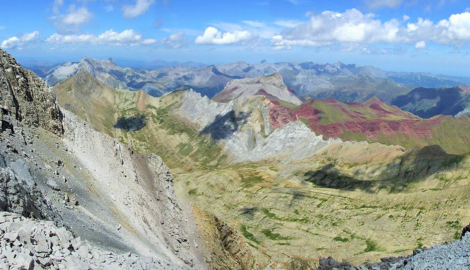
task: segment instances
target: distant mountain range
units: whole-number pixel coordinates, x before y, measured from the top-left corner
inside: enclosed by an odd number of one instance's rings
[[[389,103],[398,96],[406,94],[411,90],[417,87],[429,87],[433,88],[452,87],[462,85],[470,85],[470,78],[464,77],[456,77],[423,73],[388,72],[372,66],[349,65],[338,62],[334,64],[319,64],[311,62],[296,63],[292,62],[270,63],[263,61],[258,64],[251,64],[244,62],[237,62],[220,65],[201,66],[204,64],[190,62],[186,63],[159,61],[143,63],[124,60],[119,63],[135,68],[122,68],[111,59],[103,60],[85,58],[78,62],[70,62],[57,66],[42,67],[38,65],[30,67],[51,86],[72,76],[82,70],[86,70],[102,82],[111,87],[135,91],[141,89],[153,96],[159,96],[182,87],[192,88],[196,91],[211,98],[224,89],[228,82],[236,79],[253,78],[279,73],[287,86],[295,92],[300,98],[309,97],[322,99],[333,98],[343,102],[363,102],[374,96]]]

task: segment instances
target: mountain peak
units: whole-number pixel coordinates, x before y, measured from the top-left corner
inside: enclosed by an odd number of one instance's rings
[[[273,74],[266,76],[254,78],[236,79],[228,83],[225,89],[212,98],[214,100],[220,102],[226,102],[244,97],[248,97],[256,95],[262,95],[271,100],[280,100],[291,103],[299,106],[302,102],[284,83],[282,77],[279,73],[273,73]]]
[[[364,105],[380,104],[384,104],[386,103],[375,96],[374,96],[372,97],[368,100],[365,103],[364,101]]]

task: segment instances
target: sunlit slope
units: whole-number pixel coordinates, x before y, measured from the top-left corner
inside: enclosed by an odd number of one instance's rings
[[[139,92],[126,92],[100,86],[93,82],[86,84],[76,83],[75,77],[54,88],[60,104],[66,108],[73,109],[97,129],[109,133],[142,152],[154,152],[162,156],[176,177],[175,186],[178,194],[209,215],[218,217],[239,233],[249,245],[252,253],[261,264],[292,269],[308,268],[316,263],[319,255],[345,259],[357,263],[376,261],[381,257],[410,253],[417,246],[435,244],[451,240],[470,219],[470,215],[462,206],[468,204],[470,158],[446,153],[441,147],[435,146],[403,150],[400,146],[361,142],[326,141],[314,135],[301,123],[279,115],[279,122],[271,121],[277,111],[273,110],[274,103],[261,96],[238,99],[225,104],[216,103],[191,91],[179,91],[155,99]],[[144,125],[134,125],[138,130],[114,128],[119,119],[137,117],[144,115]],[[381,117],[391,121],[406,118],[421,120],[409,113],[395,114]],[[103,112],[111,112],[112,116],[105,116]]]
[[[422,119],[395,106],[390,106],[376,98],[372,98],[364,103],[343,103],[332,99],[322,100],[310,100],[295,108],[287,107],[275,102],[270,106],[272,113],[272,121],[274,126],[281,126],[287,122],[299,120],[303,122],[315,132],[329,138],[339,138],[350,141],[360,141],[377,142],[389,145],[400,145],[407,149],[432,145],[440,145],[447,153],[464,154],[470,151],[470,143],[468,135],[470,130],[470,118],[466,117],[457,118],[450,116],[437,116],[430,119]]]

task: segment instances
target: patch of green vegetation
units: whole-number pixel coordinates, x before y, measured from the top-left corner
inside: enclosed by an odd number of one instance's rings
[[[343,123],[347,121],[352,119],[352,118],[342,111],[341,108],[335,106],[331,104],[327,103],[323,101],[317,101],[313,103],[314,108],[322,112],[320,115],[321,118],[319,122],[321,125],[325,125],[335,123]]]
[[[198,196],[199,195],[198,190],[197,188],[193,188],[195,189],[191,189],[188,193],[189,195],[194,196]]]
[[[299,117],[299,120],[303,123],[308,127],[310,128],[310,124],[309,120],[305,118]]]
[[[277,219],[277,216],[273,213],[271,213],[268,209],[262,208],[264,209],[261,209],[264,214],[268,217],[272,219]]]
[[[363,133],[357,132],[347,131],[342,134],[341,134],[340,138],[346,141],[366,141],[370,142],[371,140]]]
[[[374,240],[370,238],[369,238],[367,239],[366,240],[366,247],[364,251],[365,252],[369,252],[378,251],[379,249],[378,243]]]
[[[453,239],[456,240],[460,240],[461,234],[461,232],[460,231],[456,231],[454,234]]]
[[[339,236],[335,236],[337,237],[333,238],[334,241],[343,242],[347,242],[351,240],[347,238],[343,238]]]
[[[459,222],[458,220],[454,221],[447,221],[446,224],[452,228],[455,229],[460,229],[462,227]]]
[[[250,240],[258,244],[260,244],[260,243],[251,232],[250,233],[245,225],[242,225],[241,229],[242,233],[246,239]]]
[[[294,211],[295,214],[299,215],[299,212],[296,208]]]
[[[267,229],[263,229],[261,232],[268,238],[272,240],[288,240],[292,239],[288,237],[284,237],[277,233],[273,233],[271,230]]]
[[[245,188],[250,188],[254,186],[254,185],[258,183],[262,183],[264,180],[261,176],[249,173],[245,174],[241,173],[239,173],[239,177],[241,178],[241,182],[242,182]]]
[[[300,107],[299,105],[296,105],[292,103],[282,100],[278,100],[278,102],[279,102],[281,106],[292,109],[296,109]]]

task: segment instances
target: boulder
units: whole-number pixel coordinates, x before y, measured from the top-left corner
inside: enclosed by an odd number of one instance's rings
[[[461,236],[460,240],[461,239],[462,239],[465,234],[470,231],[470,224],[466,226],[465,226],[462,231]]]

